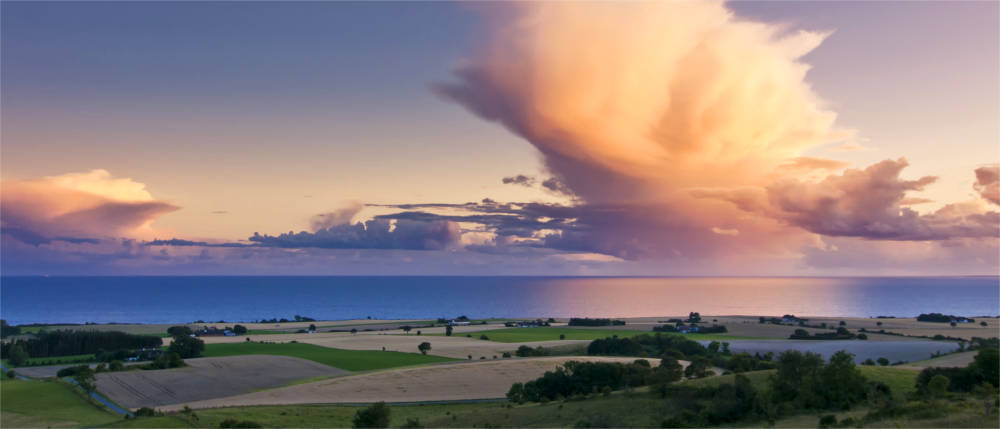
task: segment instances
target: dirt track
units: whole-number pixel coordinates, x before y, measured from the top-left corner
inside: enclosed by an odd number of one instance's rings
[[[193,408],[208,408],[232,406],[330,403],[398,402],[504,398],[512,383],[532,380],[570,360],[582,361],[631,362],[637,358],[597,357],[547,357],[543,358],[515,359],[450,364],[392,370],[331,379],[223,398],[185,403]],[[164,411],[181,409],[186,404],[161,407]],[[646,359],[654,366],[659,364],[659,359]]]
[[[166,370],[146,371],[141,370],[98,374],[96,378],[97,389],[117,403],[127,408],[150,407],[189,402],[248,393],[258,389],[278,387],[294,381],[317,376],[342,375],[348,372],[303,359],[281,356],[249,355],[215,358],[202,358],[185,360],[190,367]]]

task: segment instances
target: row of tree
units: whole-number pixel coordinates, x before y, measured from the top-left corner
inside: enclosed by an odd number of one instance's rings
[[[92,354],[102,351],[128,349],[156,348],[162,345],[162,338],[145,335],[137,335],[114,331],[92,331],[58,330],[54,331],[41,332],[31,339],[21,339],[0,345],[0,351],[4,356],[8,356],[14,348],[18,348],[32,358],[61,356],[85,354]]]

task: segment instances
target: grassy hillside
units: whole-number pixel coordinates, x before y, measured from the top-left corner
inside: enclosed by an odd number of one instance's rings
[[[65,426],[82,427],[104,424],[122,420],[120,416],[97,406],[87,400],[82,394],[66,384],[58,381],[45,381],[5,380],[0,383],[0,427],[50,427]]]
[[[263,355],[277,355],[303,358],[334,367],[350,371],[359,371],[452,361],[458,359],[412,353],[381,351],[364,351],[329,348],[310,344],[296,343],[267,344],[251,342],[242,343],[207,344],[203,356],[208,357],[215,357],[258,354]]]
[[[646,331],[619,329],[600,329],[557,327],[540,327],[536,328],[511,328],[495,330],[468,332],[454,335],[469,335],[476,339],[485,334],[490,341],[510,343],[561,340],[591,340],[617,336],[621,338],[631,337],[642,334],[650,334],[654,332]],[[732,336],[724,334],[675,334],[694,340],[717,340],[754,339],[758,338]],[[563,334],[566,338],[559,338]]]

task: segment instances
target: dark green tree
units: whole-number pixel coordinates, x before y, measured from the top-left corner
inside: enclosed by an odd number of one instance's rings
[[[173,326],[167,329],[167,333],[172,337],[176,337],[189,336],[193,334],[193,330],[186,326]]]
[[[243,335],[247,334],[248,330],[245,326],[237,324],[233,328],[233,332],[237,335]]]
[[[9,364],[14,367],[21,366],[27,364],[29,359],[29,355],[25,351],[20,345],[15,345],[10,348],[7,356]]]
[[[431,343],[427,342],[423,342],[418,345],[418,349],[422,354],[426,355],[427,351],[431,350]]]
[[[389,424],[390,412],[390,408],[383,402],[379,402],[357,411],[353,421],[353,428],[387,428]]]
[[[184,359],[188,358],[199,357],[205,348],[205,344],[201,339],[190,337],[174,337],[168,349],[169,352],[176,353],[179,357]]]

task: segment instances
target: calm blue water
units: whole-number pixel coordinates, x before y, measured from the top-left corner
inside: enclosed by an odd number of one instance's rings
[[[974,316],[1000,314],[1000,279],[993,277],[913,278],[582,278],[522,277],[4,277],[0,281],[0,315],[11,324],[38,323],[171,323],[201,320],[249,321],[264,318],[292,318],[295,314],[321,319],[383,318],[388,319],[454,317],[465,314],[470,317],[630,317],[679,315],[694,311],[715,315],[782,315],[866,317],[881,315],[908,317],[927,312]]]

